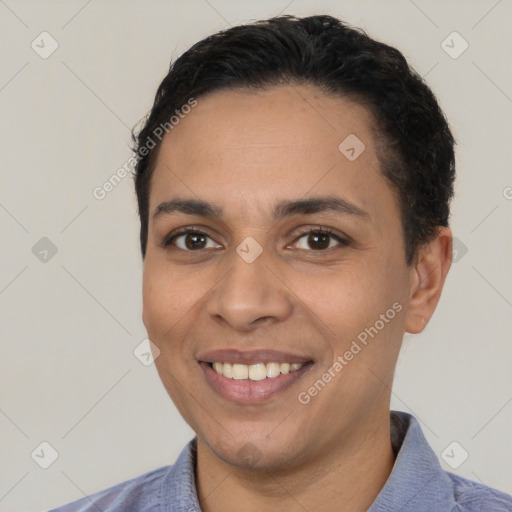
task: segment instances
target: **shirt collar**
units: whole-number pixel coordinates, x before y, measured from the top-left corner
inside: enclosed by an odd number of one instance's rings
[[[385,485],[367,512],[398,512],[402,510],[414,510],[418,512],[428,512],[434,503],[438,503],[444,506],[453,502],[452,487],[448,476],[441,467],[437,458],[424,436],[417,420],[412,416],[404,412],[391,411],[391,439],[394,451],[397,455],[392,471]],[[169,470],[162,483],[161,494],[162,498],[160,512],[201,512],[198,500],[195,479],[195,467],[197,446],[195,437],[185,447],[175,463]]]
[[[385,485],[367,512],[396,512],[410,510],[417,512],[427,512],[433,510],[447,510],[446,505],[454,503],[453,496],[453,487],[449,476],[442,468],[435,454],[426,439],[417,420],[411,415],[404,412],[391,411],[391,420],[392,444],[397,456],[391,473]],[[437,503],[441,508],[436,508]]]

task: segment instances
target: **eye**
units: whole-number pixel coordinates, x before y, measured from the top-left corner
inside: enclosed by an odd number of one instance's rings
[[[334,233],[334,231],[328,228],[314,228],[316,229],[311,229],[301,234],[297,240],[305,239],[305,241],[300,249],[307,250],[312,247],[314,252],[324,251],[332,248],[331,243],[333,239],[337,241],[340,246],[350,246],[350,241]]]
[[[186,251],[193,252],[199,250],[213,248],[219,248],[223,247],[213,242],[213,240],[205,233],[195,229],[184,229],[167,237],[161,246],[165,248],[174,244],[179,249]],[[212,243],[209,247],[207,240],[209,239]]]
[[[204,232],[197,229],[187,228],[167,236],[160,247],[166,248],[170,246],[174,246],[181,250],[189,252],[197,252],[206,249],[218,249],[223,247],[214,242],[209,235]],[[295,244],[302,250],[309,250],[309,252],[322,252],[333,248],[332,240],[336,241],[338,246],[350,246],[350,241],[335,233],[332,229],[318,227],[304,232],[297,238]],[[302,244],[298,243],[301,239],[306,239]]]

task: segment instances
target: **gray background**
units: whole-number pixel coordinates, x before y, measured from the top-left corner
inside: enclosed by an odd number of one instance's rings
[[[141,260],[138,243],[138,222],[132,179],[127,177],[100,201],[92,193],[129,159],[130,128],[148,112],[157,86],[167,71],[169,61],[202,37],[226,27],[283,13],[300,15],[330,13],[367,30],[369,34],[401,49],[436,92],[457,137],[458,180],[452,220],[457,252],[438,311],[422,335],[407,336],[398,365],[392,406],[415,414],[444,467],[466,477],[512,492],[511,269],[512,198],[511,153],[511,1],[290,1],[237,2],[224,0],[154,1],[30,1],[0,0],[0,44],[1,172],[0,205],[1,240],[0,265],[1,358],[0,363],[0,511],[40,511],[83,496],[173,461],[193,433],[180,417],[161,385],[153,365],[145,366],[132,353],[146,335],[141,319]],[[52,43],[45,31],[59,44],[57,50],[46,58]],[[52,462],[52,452],[45,440],[59,455],[46,470],[39,466]],[[456,58],[466,40],[470,47]],[[58,250],[53,256],[48,240],[46,236]]]

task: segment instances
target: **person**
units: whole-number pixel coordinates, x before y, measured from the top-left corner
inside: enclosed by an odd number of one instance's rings
[[[171,64],[141,130],[134,136],[135,184],[141,224],[140,239],[143,261],[143,316],[159,377],[177,408],[196,434],[175,462],[54,510],[61,512],[116,511],[368,511],[511,511],[512,496],[443,470],[414,416],[390,409],[391,386],[404,333],[421,333],[435,311],[451,263],[452,245],[449,217],[455,174],[454,137],[432,91],[397,50],[329,15],[305,17],[281,16],[223,30],[198,42]]]

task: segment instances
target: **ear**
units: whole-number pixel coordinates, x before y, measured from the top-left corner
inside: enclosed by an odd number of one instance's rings
[[[429,321],[434,312],[440,298],[443,286],[452,261],[452,243],[453,237],[451,231],[448,227],[441,227],[438,231],[436,238],[426,244],[420,249],[415,262],[411,268],[410,292],[405,327],[406,332],[414,334],[421,332]]]

